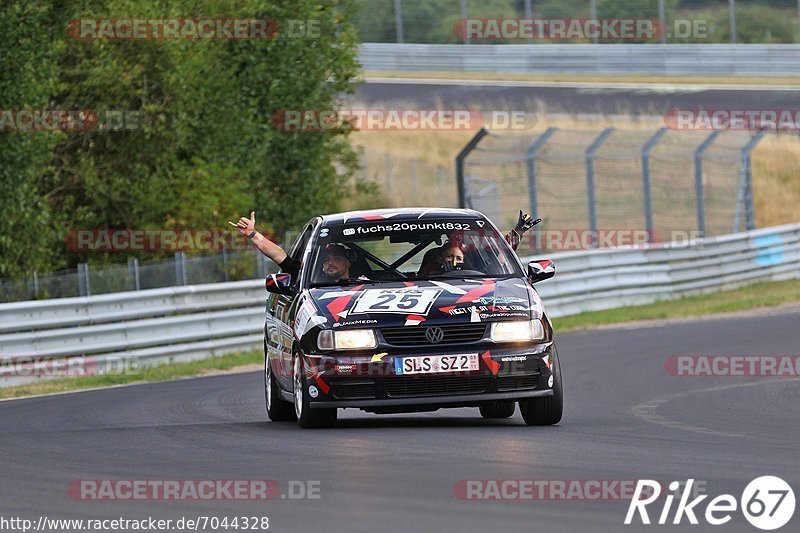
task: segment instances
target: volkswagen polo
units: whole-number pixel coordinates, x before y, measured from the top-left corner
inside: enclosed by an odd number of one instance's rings
[[[339,408],[354,408],[377,414],[432,411],[442,408],[477,407],[484,418],[507,418],[514,414],[517,403],[527,425],[550,425],[561,421],[563,400],[560,362],[554,341],[552,325],[534,285],[556,274],[552,261],[533,260],[524,267],[491,220],[475,210],[405,208],[344,213],[315,217],[304,227],[288,254],[301,265],[298,272],[269,274],[266,281],[268,296],[264,339],[266,408],[270,420],[296,420],[302,428],[334,425]],[[332,277],[334,259],[342,265],[346,275]]]

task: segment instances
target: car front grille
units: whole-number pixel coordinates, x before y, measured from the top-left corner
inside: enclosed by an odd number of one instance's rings
[[[426,337],[426,332],[431,326],[414,326],[381,328],[381,332],[387,343],[397,346],[413,346],[426,345],[430,346],[449,345],[462,345],[479,341],[484,337],[487,327],[485,323],[451,324],[439,326],[445,335],[439,343],[431,343]]]
[[[367,380],[333,380],[331,383],[331,390],[334,397],[338,399],[363,399],[376,397],[376,385],[374,380],[371,379]]]
[[[539,374],[532,374],[530,375],[503,376],[498,378],[498,391],[524,390],[537,388]]]
[[[489,378],[485,376],[467,376],[465,377],[399,377],[387,379],[385,383],[388,396],[393,397],[405,397],[439,395],[475,394],[485,392],[489,383]]]

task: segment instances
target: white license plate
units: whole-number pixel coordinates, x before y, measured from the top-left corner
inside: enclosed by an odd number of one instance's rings
[[[455,355],[425,356],[419,356],[400,358],[394,358],[396,375],[427,374],[443,373],[448,372],[471,371],[479,370],[479,360],[477,354],[457,354]]]

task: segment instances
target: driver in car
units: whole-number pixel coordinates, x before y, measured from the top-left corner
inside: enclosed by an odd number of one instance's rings
[[[463,265],[465,257],[465,248],[463,244],[456,239],[452,239],[444,243],[437,251],[433,259],[426,254],[418,274],[419,277],[425,277],[430,276],[438,272],[449,272],[455,270],[460,270]]]
[[[255,229],[255,212],[252,211],[249,219],[242,216],[237,223],[227,222],[241,233],[249,238],[260,252],[278,265],[282,272],[291,274],[293,279],[297,279],[302,265],[301,261],[290,257],[280,246],[268,239]],[[345,247],[338,244],[328,244],[325,249],[322,264],[322,274],[325,280],[336,281],[349,278],[352,264],[349,258]]]

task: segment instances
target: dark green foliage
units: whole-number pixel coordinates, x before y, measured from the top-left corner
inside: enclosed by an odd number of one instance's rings
[[[226,229],[225,222],[256,209],[260,228],[280,234],[320,212],[335,211],[354,190],[365,188],[354,179],[356,160],[345,135],[340,132],[281,132],[272,127],[272,113],[281,109],[332,109],[339,95],[350,91],[358,71],[355,32],[346,21],[353,10],[349,0],[210,0],[206,1],[114,0],[12,0],[0,9],[0,109],[96,109],[102,122],[109,114],[122,112],[137,120],[128,130],[1,133],[0,156],[0,278],[71,265],[82,260],[124,262],[126,257],[68,253],[62,236],[71,228]],[[69,20],[92,18],[269,18],[283,23],[288,20],[320,20],[321,34],[312,38],[279,37],[265,40],[77,40],[66,32]]]

